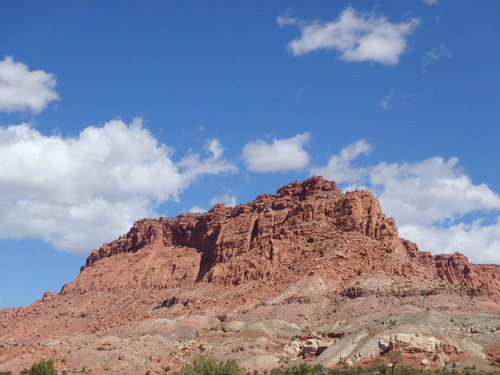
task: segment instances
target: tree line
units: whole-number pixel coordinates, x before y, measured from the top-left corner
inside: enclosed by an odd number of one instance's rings
[[[187,364],[179,370],[171,373],[170,375],[500,375],[500,371],[477,371],[473,368],[467,367],[461,370],[442,368],[434,369],[414,368],[403,366],[397,366],[398,362],[398,357],[396,352],[391,366],[377,363],[369,367],[364,368],[357,366],[345,366],[342,368],[325,368],[320,364],[312,365],[306,362],[290,367],[283,366],[271,370],[248,372],[234,360],[220,361],[218,362],[214,359],[203,355],[196,358],[193,363]],[[54,360],[51,359],[46,361],[35,362],[29,370],[28,369],[21,371],[20,375],[59,375],[54,365]],[[0,371],[0,375],[13,375],[12,371]],[[151,375],[151,371],[147,371],[145,375]]]

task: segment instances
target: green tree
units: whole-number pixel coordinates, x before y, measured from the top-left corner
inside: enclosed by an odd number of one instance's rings
[[[311,375],[313,374],[313,370],[310,364],[305,362],[304,362],[297,366],[295,366],[291,369],[295,369],[294,375]]]
[[[235,360],[228,360],[225,362],[221,362],[217,363],[214,359],[206,357],[202,355],[193,360],[193,364],[187,364],[180,370],[174,373],[174,375],[244,375],[245,373],[244,369],[240,367]]]
[[[57,375],[57,371],[54,367],[54,361],[55,360],[51,359],[46,361],[43,360],[39,362],[35,362],[29,370],[28,375]]]
[[[326,374],[326,370],[323,365],[318,363],[313,366],[312,371],[313,375],[324,375]]]
[[[394,375],[394,372],[397,365],[402,361],[401,352],[392,350],[391,350],[384,355],[388,358],[392,364],[391,373]]]

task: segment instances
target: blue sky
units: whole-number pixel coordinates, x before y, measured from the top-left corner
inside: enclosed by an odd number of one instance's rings
[[[137,219],[152,216],[175,216],[183,212],[202,212],[221,202],[231,206],[253,200],[258,194],[273,193],[282,185],[318,174],[336,181],[343,191],[366,187],[380,199],[384,213],[395,218],[402,236],[417,243],[420,249],[437,253],[463,252],[475,263],[500,263],[500,178],[498,166],[500,59],[500,2],[492,0],[425,0],[373,2],[369,1],[170,2],[106,1],[1,2],[0,33],[0,308],[31,304],[48,290],[59,291],[62,285],[75,279],[89,252],[125,233]]]

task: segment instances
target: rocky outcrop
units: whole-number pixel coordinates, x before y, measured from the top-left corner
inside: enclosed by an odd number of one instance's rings
[[[437,255],[433,256],[429,253],[419,251],[417,245],[407,240],[400,240],[413,262],[425,268],[433,274],[446,282],[460,287],[464,293],[471,295],[476,295],[487,294],[493,301],[500,302],[500,265],[477,265],[470,263],[467,257],[458,253]]]
[[[0,309],[0,322],[5,321],[18,315],[19,311],[22,309],[20,308],[2,308],[4,309]]]
[[[409,353],[424,353],[430,355],[444,352],[447,354],[460,351],[457,348],[434,337],[415,334],[397,333],[381,337],[379,340],[379,347],[384,353],[391,350],[402,351]]]
[[[389,272],[405,272],[405,264],[409,264],[405,250],[399,241],[398,232],[394,219],[385,217],[378,202],[372,194],[366,191],[356,191],[342,194],[333,182],[327,181],[320,177],[314,177],[302,183],[293,183],[280,188],[275,195],[260,195],[255,201],[230,209],[220,203],[206,214],[184,214],[174,218],[152,218],[138,221],[127,234],[91,253],[86,262],[87,269],[103,259],[121,254],[172,248],[196,249],[196,252],[174,251],[175,259],[169,266],[172,276],[168,282],[164,280],[158,287],[166,287],[178,284],[180,280],[205,281],[218,284],[239,284],[249,280],[269,279],[280,267],[283,256],[283,248],[293,242],[297,245],[302,245],[292,237],[305,237],[312,244],[320,231],[324,241],[326,232],[343,233],[356,233],[371,240],[380,241],[385,252],[400,254],[401,259],[385,261],[383,266]],[[321,230],[315,230],[314,226],[321,226]]]
[[[317,356],[321,354],[333,344],[334,340],[326,338],[311,338],[301,343],[300,347],[301,349],[301,354],[304,356],[310,355],[313,356]]]
[[[49,292],[31,306],[18,309],[0,309],[0,370],[20,370],[43,358],[56,358],[60,370],[85,365],[97,374],[112,369],[128,373],[161,372],[167,366],[177,368],[200,353],[222,359],[232,358],[256,368],[298,358],[330,366],[375,359],[380,353],[378,337],[387,337],[384,346],[411,353],[442,352],[451,362],[453,348],[446,342],[461,342],[466,350],[496,360],[500,305],[499,266],[472,265],[460,254],[436,256],[419,251],[417,246],[400,238],[394,219],[385,217],[375,196],[366,191],[341,192],[334,182],[315,177],[285,185],[273,195],[260,195],[254,201],[231,208],[219,204],[205,214],[183,214],[173,218],[148,218],[137,221],[128,233],[92,252],[77,278],[58,293]],[[418,332],[413,330],[413,316],[421,314]],[[434,311],[440,319],[430,321]]]

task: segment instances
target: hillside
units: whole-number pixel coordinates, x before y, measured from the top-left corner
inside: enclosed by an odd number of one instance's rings
[[[72,370],[84,366],[96,373],[107,373],[113,370],[140,373],[178,367],[201,353],[222,359],[233,358],[249,369],[270,367],[305,360],[330,366],[369,363],[389,349],[401,350],[407,364],[419,365],[425,357],[431,367],[471,358],[482,363],[500,360],[500,265],[473,265],[461,254],[435,256],[418,250],[417,245],[399,238],[395,220],[384,215],[376,198],[368,191],[341,192],[334,182],[314,177],[301,183],[295,182],[280,188],[275,195],[261,195],[251,202],[231,208],[218,204],[206,214],[182,214],[175,218],[149,218],[137,221],[127,234],[91,253],[77,278],[58,293],[47,292],[43,298],[29,307],[0,310],[0,371],[19,371],[40,359],[55,358],[57,368]]]

